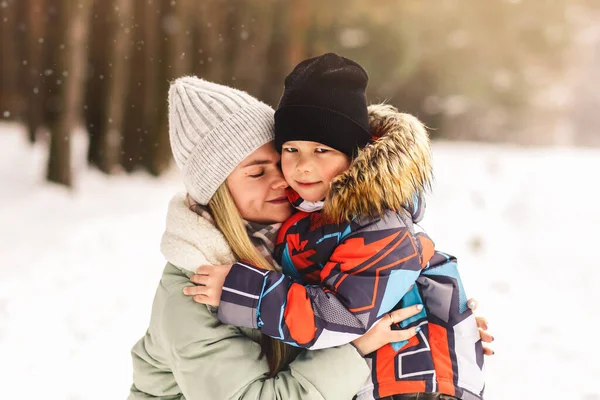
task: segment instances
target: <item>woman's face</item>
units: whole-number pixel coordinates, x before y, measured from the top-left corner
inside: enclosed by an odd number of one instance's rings
[[[285,193],[287,185],[279,168],[280,156],[275,150],[272,141],[260,147],[241,162],[229,176],[226,181],[235,203],[242,217],[246,220],[254,222],[267,223],[283,222],[291,216],[292,210]]]

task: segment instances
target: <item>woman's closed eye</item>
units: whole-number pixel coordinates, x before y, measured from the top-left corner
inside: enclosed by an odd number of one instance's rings
[[[249,174],[248,176],[252,178],[258,178],[262,177],[265,173],[265,171],[263,170],[258,173],[254,174]]]

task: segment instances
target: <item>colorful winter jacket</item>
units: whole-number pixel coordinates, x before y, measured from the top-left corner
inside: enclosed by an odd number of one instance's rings
[[[283,265],[283,274],[264,270],[245,263],[235,263],[225,281],[218,314],[221,321],[234,325],[258,328],[265,334],[300,347],[319,349],[347,343],[362,335],[391,310],[419,303],[424,304],[423,312],[399,324],[403,328],[420,325],[422,331],[408,341],[387,345],[366,357],[372,369],[371,379],[356,396],[361,400],[379,398],[395,394],[419,392],[441,392],[466,400],[483,398],[483,352],[475,318],[467,307],[467,298],[458,273],[455,258],[435,250],[433,242],[417,225],[423,210],[422,193],[429,187],[432,175],[430,148],[426,130],[415,117],[397,112],[392,106],[378,105],[369,107],[369,115],[375,141],[360,151],[348,170],[334,180],[322,209],[314,212],[297,212],[280,228],[275,255]],[[294,196],[292,203],[302,209],[303,200]]]

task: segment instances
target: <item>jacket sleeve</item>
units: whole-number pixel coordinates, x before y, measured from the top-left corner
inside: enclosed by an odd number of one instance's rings
[[[321,352],[304,352],[283,371],[273,378],[268,378],[268,367],[265,359],[259,359],[260,346],[234,327],[221,324],[214,315],[181,293],[173,293],[166,301],[160,320],[160,337],[161,347],[168,350],[169,364],[176,384],[184,397],[191,400],[198,399],[270,399],[349,399],[358,391],[369,375],[369,368],[364,360],[352,346],[345,346]],[[327,375],[322,374],[323,369],[329,371]]]
[[[161,360],[162,351],[155,351],[161,345],[157,343],[151,333],[147,331],[146,335],[135,344],[131,351],[133,362],[133,378],[134,382],[130,389],[128,400],[144,400],[148,399],[177,400],[181,399],[181,394],[176,382],[174,376],[169,370],[166,360]]]
[[[433,253],[433,243],[423,234],[414,237],[407,228],[381,229],[382,221],[380,226],[371,225],[348,236],[339,244],[321,272],[322,286],[304,285],[294,282],[292,278],[273,271],[266,271],[245,263],[235,263],[225,281],[218,314],[221,321],[233,325],[260,328],[263,333],[280,340],[302,347],[313,349],[325,348],[347,343],[364,334],[384,314],[393,309],[415,282],[423,268]]]

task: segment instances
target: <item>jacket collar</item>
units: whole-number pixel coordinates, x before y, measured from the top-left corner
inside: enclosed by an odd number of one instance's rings
[[[324,200],[316,201],[308,201],[303,199],[295,190],[290,187],[286,188],[286,195],[289,201],[293,207],[301,211],[308,212],[308,213],[318,211],[322,209],[324,205]]]
[[[166,221],[166,228],[161,241],[161,252],[170,263],[184,270],[195,272],[200,265],[231,264],[235,262],[235,258],[225,238],[217,228],[208,213],[199,215],[189,209],[185,193],[178,193],[171,200],[169,204]]]
[[[348,221],[358,217],[369,217],[382,216],[386,210],[398,210],[403,207],[413,214],[413,219],[420,219],[424,205],[423,195],[431,186],[433,177],[430,144],[428,134],[424,125],[413,115],[400,113],[391,105],[379,104],[369,106],[369,119],[374,141],[361,150],[351,163],[350,168],[332,181],[323,209],[324,216],[329,220],[341,222]]]

